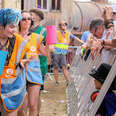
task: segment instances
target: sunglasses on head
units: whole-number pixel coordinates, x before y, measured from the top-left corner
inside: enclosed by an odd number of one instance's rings
[[[113,14],[116,14],[116,12],[113,12]]]
[[[29,17],[27,18],[22,18],[22,21],[31,20],[33,20]]]
[[[105,28],[108,29],[112,27],[114,27],[114,25],[109,25]]]

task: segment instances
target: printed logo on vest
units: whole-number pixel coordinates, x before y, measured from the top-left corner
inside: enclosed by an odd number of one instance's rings
[[[10,69],[7,69],[6,73],[8,74],[6,75],[12,75],[14,72],[12,68],[8,68]]]
[[[32,52],[36,51],[36,47],[32,46],[31,49]]]
[[[67,42],[67,40],[65,38],[64,41],[65,45]]]

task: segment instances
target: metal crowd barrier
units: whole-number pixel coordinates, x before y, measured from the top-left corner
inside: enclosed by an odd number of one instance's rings
[[[91,103],[90,97],[93,92],[94,91],[96,90],[94,86],[93,80],[94,79],[90,77],[88,73],[89,73],[92,68],[97,67],[103,62],[101,56],[95,56],[94,62],[93,60],[92,62],[91,55],[89,55],[87,60],[85,62],[84,57],[86,56],[81,57],[79,53],[78,55],[79,52],[77,52],[77,56],[76,54],[75,56],[72,63],[71,67],[69,71],[71,79],[71,83],[68,86],[66,90],[67,96],[67,102],[68,106],[67,111],[68,116],[95,116],[96,113],[104,97],[112,82],[116,74],[115,68],[116,66],[116,50],[114,49],[110,51],[111,53],[107,62],[107,63],[112,65],[112,68],[108,75],[108,76],[103,85],[94,103],[92,101]],[[80,47],[79,47],[77,51],[81,51],[80,50]]]
[[[53,64],[51,63],[48,67],[48,71],[47,76],[51,79],[49,80],[53,80],[51,75],[53,75]],[[76,49],[73,51],[71,51],[73,55],[72,57],[71,55],[71,59],[74,59],[72,58],[75,54],[76,50],[77,47],[78,49],[78,46],[69,46],[69,49]],[[60,68],[59,70],[59,74],[62,74],[62,70]],[[68,56],[69,58],[70,60],[70,56]],[[52,55],[51,58],[52,60]],[[68,65],[68,62],[67,63]]]

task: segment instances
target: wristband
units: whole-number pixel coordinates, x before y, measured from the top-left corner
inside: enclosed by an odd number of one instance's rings
[[[81,48],[81,56],[85,55],[84,54],[85,49],[83,48]]]
[[[105,40],[103,40],[102,43],[103,47],[105,44]]]

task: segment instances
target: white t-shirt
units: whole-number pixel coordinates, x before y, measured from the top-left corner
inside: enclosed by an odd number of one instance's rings
[[[114,23],[114,30],[116,33],[116,20],[112,22]]]
[[[111,54],[110,50],[107,50],[103,49],[101,54],[102,62],[104,63],[108,63],[110,59],[109,59]],[[113,31],[111,31],[110,34],[107,39],[110,40],[113,38]],[[104,36],[103,34],[102,40],[105,40],[106,38],[106,36],[108,32],[105,30],[104,32]]]

